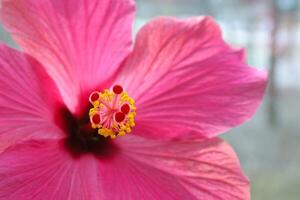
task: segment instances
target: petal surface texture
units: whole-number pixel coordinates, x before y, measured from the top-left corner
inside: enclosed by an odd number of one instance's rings
[[[54,83],[46,73],[43,67],[32,58],[22,53],[0,44],[0,153],[7,147],[15,143],[34,138],[58,138],[64,136],[54,123],[54,111],[61,102],[57,89]]]
[[[124,149],[126,157],[130,157],[136,162],[132,162],[132,167],[128,166],[128,174],[131,174],[133,180],[136,179],[136,185],[138,180],[148,180],[149,189],[157,185],[155,189],[149,191],[149,198],[144,199],[176,199],[180,200],[184,199],[211,200],[250,200],[249,187],[249,181],[241,171],[238,159],[233,149],[223,140],[218,138],[202,140],[188,140],[161,142],[154,140],[145,139],[141,137],[134,137],[126,136],[124,141],[120,140],[120,146]],[[124,182],[126,183],[126,176],[124,176]],[[137,188],[143,192],[143,188]],[[148,192],[145,188],[144,192]]]
[[[231,48],[223,41],[219,27],[210,17],[203,17],[181,20],[173,18],[162,17],[154,20],[144,26],[138,34],[134,50],[125,63],[115,82],[122,85],[136,101],[137,112],[135,133],[152,137],[169,138],[181,136],[186,137],[212,137],[224,132],[233,127],[238,125],[251,118],[262,101],[267,81],[267,74],[250,67],[244,62],[245,58],[244,51]],[[191,131],[196,131],[189,135],[183,134]]]
[[[130,0],[120,0],[116,1],[106,0],[78,0],[74,2],[73,0],[44,0],[40,1],[32,0],[2,0],[1,19],[6,27],[11,33],[16,42],[28,53],[34,57],[44,65],[57,84],[64,100],[71,111],[75,110],[81,95],[105,82],[128,54],[132,47],[132,37],[131,32],[133,19],[135,8],[134,2]]]
[[[91,156],[83,156],[85,157],[75,159],[65,150],[63,145],[56,140],[50,140],[46,142],[42,140],[37,141],[28,141],[9,149],[0,155],[0,186],[2,187],[0,191],[0,200],[29,200],[33,199],[38,200],[52,199],[59,200],[103,200],[102,196],[99,192],[100,189],[98,183],[96,165],[95,159]]]
[[[134,200],[180,200],[184,199],[195,200],[249,200],[249,189],[248,182],[241,172],[238,161],[233,151],[229,146],[219,139],[199,141],[158,143],[147,139],[135,138],[129,136],[119,141],[121,150],[119,154],[108,160],[86,154],[79,157],[72,157],[64,148],[63,143],[49,140],[27,142],[9,149],[0,156],[0,199],[59,199],[68,199],[125,200],[129,199]]]

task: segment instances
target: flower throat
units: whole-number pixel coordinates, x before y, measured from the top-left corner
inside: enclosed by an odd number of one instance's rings
[[[103,93],[96,91],[92,92],[89,98],[90,103],[94,106],[89,111],[90,122],[93,128],[98,130],[98,134],[105,137],[109,137],[113,139],[117,136],[123,136],[127,134],[125,133],[130,133],[132,129],[135,125],[134,119],[136,114],[135,110],[134,101],[123,89],[120,85],[115,85],[111,91],[106,89]]]

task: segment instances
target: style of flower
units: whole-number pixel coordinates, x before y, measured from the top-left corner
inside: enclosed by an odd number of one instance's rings
[[[184,20],[170,17],[159,17],[146,24],[138,33],[133,47],[131,30],[135,9],[133,0],[2,0],[0,13],[1,21],[24,52],[0,44],[0,199],[11,200],[42,199],[73,200],[81,199],[104,200],[176,199],[181,200],[249,200],[249,183],[241,171],[238,159],[230,146],[216,136],[250,119],[262,100],[266,84],[266,73],[250,67],[246,64],[244,51],[233,49],[224,42],[219,28],[211,17],[197,17]]]

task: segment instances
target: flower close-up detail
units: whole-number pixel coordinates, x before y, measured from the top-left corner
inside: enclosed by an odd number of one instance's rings
[[[220,28],[212,18],[207,16],[182,19],[170,17],[159,17],[152,20],[141,28],[133,41],[132,27],[135,13],[135,1],[128,0],[1,0],[0,21],[19,47],[17,50],[0,43],[0,199],[11,200],[47,199],[70,200],[84,199],[89,200],[174,200],[250,200],[249,181],[242,171],[237,157],[233,149],[222,139],[217,136],[250,119],[255,113],[263,98],[267,82],[267,74],[247,65],[245,50],[231,47],[223,41]]]

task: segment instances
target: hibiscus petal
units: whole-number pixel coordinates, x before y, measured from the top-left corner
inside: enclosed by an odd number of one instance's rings
[[[98,158],[90,154],[83,154],[79,156],[71,156],[61,141],[46,140],[42,141],[28,141],[10,148],[0,155],[0,199],[42,199],[90,199],[113,200],[127,199],[134,200],[146,199],[183,200],[181,199],[196,200],[249,200],[249,183],[240,170],[238,161],[232,149],[220,139],[214,139],[202,141],[174,142],[158,142],[136,137],[128,136],[116,141],[120,148],[120,153],[109,159]]]
[[[134,2],[130,0],[110,1],[112,0],[77,0],[76,2],[69,0],[45,0],[41,1],[31,0],[2,0],[1,19],[16,41],[24,50],[42,63],[56,82],[62,95],[70,110],[74,111],[78,103],[79,96],[102,83],[112,75],[122,61],[128,54],[132,47],[132,41],[131,28],[135,7]]]
[[[43,141],[29,141],[10,148],[0,155],[0,199],[12,200],[19,199],[36,199],[38,200],[51,199],[63,200],[68,199],[80,199],[119,200],[162,199],[166,200],[170,199],[195,199],[186,189],[175,182],[175,178],[144,164],[135,163],[135,161],[121,154],[112,160],[102,160],[87,154],[76,157],[72,157],[66,150],[62,141],[45,140]],[[156,177],[150,177],[145,173],[149,172]],[[165,191],[160,188],[169,189]],[[178,191],[173,194],[172,191]]]
[[[217,138],[199,141],[195,140],[183,141],[159,142],[137,137],[127,137],[120,141],[120,144],[126,153],[127,157],[132,159],[131,162],[125,162],[121,165],[117,164],[110,166],[110,172],[119,173],[120,177],[113,182],[114,183],[118,181],[117,185],[123,185],[122,193],[117,199],[122,199],[123,195],[130,194],[131,187],[135,187],[136,193],[132,193],[132,197],[137,194],[148,195],[146,199],[177,199],[222,200],[249,200],[250,198],[248,179],[244,176],[240,168],[239,162],[232,148],[221,139]],[[104,184],[109,188],[113,185]],[[106,179],[105,174],[102,179]],[[139,199],[137,198],[128,198],[131,199]]]
[[[63,136],[54,123],[54,112],[60,103],[61,102],[60,97],[53,82],[44,71],[41,65],[37,63],[34,59],[28,56],[10,48],[0,44],[0,153],[7,147],[12,144],[33,138],[57,138]]]
[[[97,166],[92,156],[84,156],[76,159],[71,157],[71,154],[68,153],[60,141],[46,140],[42,141],[28,141],[10,148],[0,155],[0,199],[12,200],[21,199],[27,200],[31,199],[42,200],[48,199],[67,200],[67,199],[74,200],[81,199],[90,200],[88,199],[102,200],[96,174],[96,168]]]
[[[162,17],[154,20],[145,26],[138,34],[134,52],[130,55],[115,82],[122,85],[136,101],[137,112],[135,133],[150,137],[170,138],[175,137],[212,137],[224,132],[231,128],[240,124],[251,118],[260,104],[266,87],[267,74],[250,67],[245,63],[245,56],[244,51],[231,48],[222,40],[220,29],[210,17],[193,18],[186,20]],[[191,134],[186,136],[187,132]]]

